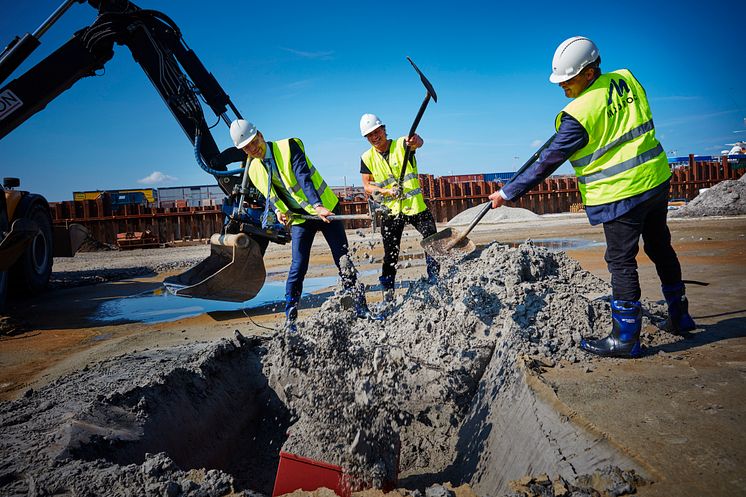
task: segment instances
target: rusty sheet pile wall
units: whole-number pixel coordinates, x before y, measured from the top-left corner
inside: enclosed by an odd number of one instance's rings
[[[85,225],[96,239],[102,242],[115,244],[119,233],[152,231],[160,244],[176,241],[207,240],[212,234],[220,231],[223,217],[220,206],[154,208],[137,205],[130,205],[113,208],[110,199],[105,196],[94,200],[68,201],[51,204],[54,224],[79,223]],[[462,211],[486,201],[488,196],[500,188],[503,183],[490,181],[453,182],[430,175],[419,175],[424,196],[437,221],[446,222]],[[746,170],[733,168],[725,156],[719,161],[696,162],[690,155],[689,166],[674,169],[671,184],[670,198],[683,198],[690,200],[697,196],[699,189],[710,187],[723,180],[740,178]],[[512,205],[530,210],[538,214],[577,212],[582,206],[576,178],[572,176],[549,178]],[[342,214],[363,214],[369,212],[366,200],[341,201]],[[347,229],[366,227],[371,224],[366,221],[346,222]]]
[[[105,199],[100,198],[96,200],[70,201],[53,203],[51,207],[54,224],[79,223],[87,227],[95,239],[101,242],[116,244],[118,233],[130,233],[150,231],[154,234],[159,244],[176,241],[207,240],[212,234],[220,231],[223,217],[221,208],[217,206],[166,208],[152,208],[139,205],[128,205],[113,209],[110,202]]]

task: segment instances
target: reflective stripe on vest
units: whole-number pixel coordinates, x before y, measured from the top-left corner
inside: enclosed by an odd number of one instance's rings
[[[271,152],[277,166],[280,181],[290,197],[308,214],[315,215],[315,210],[303,191],[292,169],[292,164],[290,154],[290,138],[270,143],[272,148]],[[311,179],[315,189],[324,207],[330,210],[334,210],[339,200],[306,155],[306,161],[311,173]],[[249,166],[249,175],[254,185],[262,192],[266,192],[269,179],[266,167],[261,159],[253,159]],[[280,199],[275,190],[278,185],[272,184],[272,192],[269,201],[273,208],[287,214],[292,210]],[[298,138],[292,138],[301,149],[305,153],[303,143]],[[292,219],[292,224],[300,224],[306,221],[296,217]]]
[[[402,163],[406,152],[405,137],[391,141],[388,160],[384,160],[382,155],[372,147],[361,156],[363,162],[371,172],[374,180],[371,184],[380,188],[385,188],[393,186],[398,183],[398,177],[401,172]],[[384,200],[383,204],[389,209],[392,215],[397,215],[401,212],[406,215],[414,215],[426,210],[427,206],[422,196],[416,162],[413,157],[407,167],[407,171],[400,186],[402,191],[401,198]]]
[[[390,175],[387,179],[380,183],[374,182],[370,182],[375,186],[383,188],[396,183],[398,179],[396,179],[391,176]],[[414,179],[418,180],[418,174],[409,173],[404,176],[403,181],[404,182]]]
[[[579,96],[568,104],[557,117],[556,126],[558,130],[563,113],[570,115],[582,125],[588,134],[588,144],[571,156],[570,161],[578,178],[581,195],[586,205],[598,205],[610,203],[637,195],[658,186],[670,177],[670,169],[662,146],[656,138],[652,116],[644,89],[628,70],[624,69],[600,75],[595,82]]]

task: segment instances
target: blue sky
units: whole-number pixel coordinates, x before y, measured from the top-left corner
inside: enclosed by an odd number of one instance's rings
[[[426,144],[418,153],[420,171],[440,175],[516,170],[553,132],[554,115],[568,102],[560,88],[548,82],[553,51],[560,42],[573,35],[589,36],[599,45],[605,71],[628,67],[643,83],[650,99],[659,139],[669,154],[716,154],[735,141],[746,139],[746,60],[741,13],[737,2],[710,2],[687,9],[684,2],[602,2],[569,4],[565,2],[406,2],[243,2],[235,0],[183,1],[139,0],[137,6],[163,11],[179,25],[186,41],[221,84],[245,118],[254,121],[269,140],[295,136],[303,140],[310,158],[331,185],[360,184],[359,157],[368,144],[359,134],[358,120],[365,111],[379,114],[392,137],[406,134],[426,92],[405,57],[410,56],[433,84],[440,98],[429,106],[418,130]],[[83,190],[211,184],[214,180],[196,165],[190,143],[126,48],[120,46],[100,77],[85,78],[0,141],[0,175],[21,177],[23,189],[40,192],[53,201],[72,199],[72,191]],[[3,47],[14,35],[34,31],[62,1],[27,0],[20,2],[3,1],[0,36]],[[92,22],[96,11],[86,4],[76,4],[42,39],[42,45],[13,78],[66,41],[74,31]],[[214,132],[221,149],[231,145],[227,126],[220,122]],[[159,175],[161,182],[142,182]],[[208,123],[216,120],[207,108]]]

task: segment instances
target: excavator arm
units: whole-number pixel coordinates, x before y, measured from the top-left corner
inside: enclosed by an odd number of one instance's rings
[[[19,126],[82,78],[95,75],[114,56],[114,44],[126,46],[145,73],[193,145],[199,140],[199,155],[209,167],[218,171],[226,171],[226,164],[245,159],[245,153],[230,147],[222,155],[207,125],[200,99],[229,126],[230,121],[226,113],[230,109],[237,118],[241,116],[228,96],[213,76],[204,66],[194,52],[186,44],[177,25],[166,15],[157,11],[141,9],[130,2],[121,0],[88,0],[89,4],[98,10],[98,15],[92,24],[74,33],[71,39],[33,67],[0,89],[0,139]],[[13,41],[0,56],[0,85],[26,59],[39,44],[38,37],[74,3],[82,0],[67,0],[50,19],[33,34],[27,34]],[[227,190],[224,182],[218,182]]]
[[[95,75],[114,56],[114,44],[126,46],[145,73],[194,147],[198,164],[215,178],[228,197],[222,208],[226,216],[222,234],[213,235],[211,256],[197,267],[170,281],[180,294],[219,300],[244,301],[254,297],[263,284],[265,275],[262,257],[269,240],[284,244],[290,239],[283,225],[277,223],[270,226],[262,225],[259,193],[251,188],[246,170],[227,171],[227,164],[244,161],[247,154],[233,147],[220,152],[203,112],[203,103],[228,127],[231,121],[227,114],[229,109],[236,118],[242,117],[220,85],[185,42],[177,25],[166,15],[158,11],[142,9],[127,0],[87,0],[99,13],[92,24],[74,33],[70,40],[18,77],[5,84],[6,79],[25,61],[40,43],[39,38],[74,4],[86,0],[66,0],[34,33],[18,37],[0,54],[0,106],[0,139],[22,124],[82,78]]]

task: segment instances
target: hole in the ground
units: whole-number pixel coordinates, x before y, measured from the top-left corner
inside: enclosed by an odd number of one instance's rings
[[[111,395],[77,418],[73,438],[79,441],[70,445],[70,456],[86,460],[103,459],[122,465],[143,463],[146,454],[164,452],[183,470],[206,468],[221,470],[233,476],[238,490],[247,489],[271,494],[280,452],[290,421],[290,413],[268,385],[255,349],[228,344],[226,353],[216,355],[202,365],[199,372],[186,369],[175,369],[164,377],[122,394]]]

